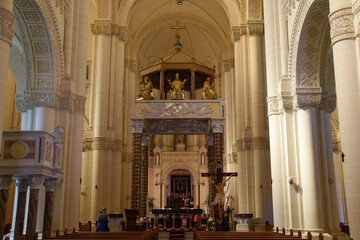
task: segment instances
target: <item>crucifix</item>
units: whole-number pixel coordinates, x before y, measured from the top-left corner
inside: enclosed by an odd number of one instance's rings
[[[177,40],[178,43],[180,38],[179,31],[181,29],[186,29],[186,26],[179,26],[179,20],[176,20],[176,26],[170,26],[170,29],[176,29],[176,35],[175,37]]]
[[[216,175],[216,180],[214,180],[210,177],[212,177],[211,173],[203,173],[202,172],[201,177],[207,177],[211,183],[215,185],[216,191],[216,195],[213,203],[211,204],[219,206],[218,207],[218,210],[219,216],[222,222],[222,217],[224,209],[225,195],[224,189],[225,183],[229,181],[230,180],[232,176],[237,176],[237,173],[235,172],[230,172],[226,173],[222,172],[222,173]],[[229,177],[227,178],[223,179],[227,176]]]

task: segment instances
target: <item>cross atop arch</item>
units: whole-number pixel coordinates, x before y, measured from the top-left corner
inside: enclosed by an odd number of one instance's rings
[[[186,29],[186,26],[179,26],[179,20],[176,20],[176,26],[170,26],[170,29],[176,29],[176,36],[175,36],[178,41],[180,37],[179,32],[180,29]]]

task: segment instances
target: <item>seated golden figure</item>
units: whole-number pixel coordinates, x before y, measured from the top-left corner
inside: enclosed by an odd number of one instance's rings
[[[203,90],[203,95],[202,99],[206,100],[213,99],[217,99],[217,94],[216,89],[219,87],[213,87],[213,79],[209,77],[207,77],[205,83],[204,81]]]
[[[175,79],[172,83],[168,78],[168,82],[169,82],[172,89],[171,94],[171,99],[183,99],[183,91],[184,85],[187,80],[188,79],[184,79],[184,81],[181,81],[179,77],[179,73],[176,73],[175,75]]]
[[[153,86],[151,81],[149,77],[147,76],[145,76],[144,79],[141,80],[140,85],[140,89],[138,95],[139,99],[137,100],[153,100],[153,96],[150,94],[152,94]]]

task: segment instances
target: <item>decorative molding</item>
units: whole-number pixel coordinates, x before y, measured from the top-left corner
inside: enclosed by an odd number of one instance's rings
[[[351,7],[347,8],[343,8],[331,13],[329,16],[330,26],[330,35],[332,43],[333,44],[334,44],[339,41],[342,40],[350,38],[354,38],[355,36],[354,20]]]
[[[231,69],[231,67],[230,60],[224,60],[223,63],[223,67],[225,72],[229,72]]]
[[[127,34],[126,27],[124,26],[119,26],[118,29],[118,39],[121,41],[126,42],[127,38]]]
[[[17,94],[15,95],[16,105],[16,109],[20,112],[22,113],[27,111],[28,110],[33,108],[33,105],[31,101],[30,94],[26,93],[22,94]]]
[[[103,137],[94,137],[93,139],[92,146],[92,150],[105,150],[106,148],[106,139]]]
[[[14,15],[12,12],[4,8],[0,8],[0,40],[6,41],[11,47],[12,43],[12,38],[14,34],[14,30],[13,25],[15,16]]]
[[[283,92],[279,97],[279,110],[282,111],[289,111],[293,110],[293,96],[291,96],[291,93]]]
[[[144,126],[144,122],[142,121],[131,121],[130,124],[132,131],[133,135],[135,133],[143,133]]]
[[[249,0],[248,9],[248,13],[249,19],[261,19],[261,14],[262,10],[261,8],[261,4],[260,0]]]
[[[262,35],[264,32],[264,24],[261,22],[248,22],[247,27],[249,36],[250,35]]]
[[[358,13],[359,15],[360,9],[360,0],[355,0],[357,1],[353,4],[352,8],[352,12],[354,17],[357,17]]]
[[[319,106],[321,99],[321,88],[296,88],[296,89],[293,94],[294,107],[297,108],[304,108],[311,107],[316,108]]]
[[[78,114],[85,115],[85,107],[86,97],[82,96],[79,96],[75,95],[73,103],[73,107],[72,108],[74,113]]]
[[[97,21],[95,23],[91,24],[91,30],[94,35],[114,35],[119,36],[119,39],[125,41],[126,37],[126,28],[124,27],[120,27],[116,24],[111,23],[108,21],[103,22]],[[121,33],[121,37],[120,35]]]
[[[12,180],[11,176],[0,176],[0,190],[9,190],[10,184],[12,183],[13,179]]]
[[[85,138],[83,141],[82,153],[83,152],[91,151],[94,149],[92,148],[93,142],[93,138]]]
[[[54,190],[58,182],[58,179],[46,179],[43,184],[44,184],[46,191],[47,192],[54,192]]]
[[[336,108],[336,95],[324,95],[321,97],[321,101],[319,107],[320,110],[324,110],[327,113],[332,113]]]

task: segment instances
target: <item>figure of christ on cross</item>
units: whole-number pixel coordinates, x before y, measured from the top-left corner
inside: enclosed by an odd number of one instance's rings
[[[237,176],[237,173],[233,173],[222,173],[222,177],[230,176],[227,178],[223,179],[223,181],[222,182],[218,181],[216,182],[209,176],[211,176],[210,173],[202,173],[201,176],[203,177],[207,177],[211,183],[215,185],[216,189],[216,195],[213,203],[211,204],[213,205],[217,205],[218,207],[218,211],[220,219],[222,222],[223,213],[224,209],[225,195],[224,189],[225,183],[229,181],[230,180],[232,176]]]

